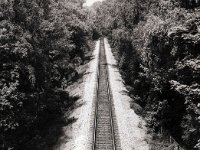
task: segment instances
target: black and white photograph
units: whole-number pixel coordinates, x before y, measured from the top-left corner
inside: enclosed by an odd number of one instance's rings
[[[0,150],[200,150],[200,0],[0,0]]]

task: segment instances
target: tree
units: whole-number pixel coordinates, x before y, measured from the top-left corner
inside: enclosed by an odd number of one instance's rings
[[[96,8],[97,12],[96,23],[99,28],[101,34],[108,36],[110,42],[118,62],[121,74],[130,90],[129,94],[133,99],[133,101],[141,105],[146,111],[151,112],[153,121],[149,121],[149,126],[153,128],[156,132],[161,127],[169,131],[173,136],[181,141],[190,149],[194,149],[195,145],[198,146],[199,134],[199,87],[199,48],[199,20],[196,14],[200,12],[196,9],[199,5],[199,1],[188,0],[184,1],[177,1],[171,0],[163,1],[161,0],[157,1],[153,0],[149,1],[131,0],[122,1],[118,0],[113,1],[109,0]]]
[[[0,149],[8,149],[10,148],[18,150],[25,149],[44,149],[45,143],[45,136],[48,132],[47,131],[55,120],[59,118],[62,119],[66,109],[73,104],[74,99],[70,98],[67,92],[58,89],[66,85],[68,80],[73,80],[70,78],[77,75],[76,66],[80,65],[84,60],[84,53],[89,50],[88,41],[92,39],[93,24],[88,21],[87,10],[83,10],[77,3],[82,5],[83,1],[60,1],[44,0],[40,1],[36,0],[14,0],[13,2],[9,1],[1,2],[0,5],[0,86],[0,130],[1,134],[0,141],[1,145]],[[81,58],[81,62],[74,61]]]

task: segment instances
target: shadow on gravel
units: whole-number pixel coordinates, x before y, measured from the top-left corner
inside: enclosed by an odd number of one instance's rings
[[[32,140],[28,141],[18,149],[21,150],[53,150],[57,149],[56,146],[63,142],[67,141],[69,140],[69,136],[65,134],[65,128],[70,125],[77,121],[77,119],[73,117],[70,117],[70,115],[73,111],[75,109],[83,105],[84,104],[76,104],[80,97],[77,96],[73,97],[68,96],[68,97],[63,104],[63,105],[50,104],[52,102],[48,103],[53,107],[51,110],[45,110],[47,111],[43,114],[40,115],[43,120],[39,121],[33,132],[36,133],[36,134]],[[57,99],[61,101],[63,100],[61,99]],[[44,116],[42,116],[42,115],[46,115]]]
[[[80,102],[76,101],[76,103],[72,106],[70,108],[66,113],[65,118],[66,122],[67,123],[60,127],[61,130],[59,131],[61,131],[54,144],[54,145],[51,146],[53,147],[48,148],[48,146],[46,150],[58,150],[63,149],[61,148],[65,145],[64,144],[68,142],[68,141],[71,137],[70,133],[65,133],[67,132],[66,129],[66,128],[70,128],[74,122],[75,123],[77,120],[78,119],[74,117],[70,117],[71,113],[72,114],[74,110],[84,105],[85,103]],[[77,98],[79,99],[78,96]]]
[[[129,91],[127,90],[123,90],[119,92],[123,95],[129,96]]]
[[[93,73],[91,72],[85,72],[80,74],[79,75],[79,79],[81,79],[86,75]]]
[[[87,64],[90,63],[91,60],[95,58],[92,56],[91,57],[87,56],[89,57],[88,60],[85,60],[86,63],[79,68],[78,68],[76,73],[74,77],[71,78],[74,79],[70,82],[68,82],[68,85],[72,85],[73,83],[78,82],[79,83],[80,81],[81,83],[84,76],[89,74],[93,72],[87,72],[87,66],[88,68]]]
[[[95,59],[95,56],[86,56],[84,59],[84,64],[86,64],[92,60]]]
[[[118,65],[111,64],[107,63],[107,65],[113,67],[113,68],[117,68],[118,70]]]
[[[111,66],[112,68],[116,69],[114,72],[120,73],[119,68],[119,66],[117,65],[107,63],[107,65]]]
[[[82,106],[84,104],[77,104],[77,100],[78,101],[80,97],[77,96],[73,97],[69,97],[70,101],[71,101],[69,105],[65,107],[62,114],[58,115],[54,118],[51,119],[53,120],[48,120],[51,122],[47,123],[48,126],[44,129],[46,130],[44,138],[44,148],[43,146],[38,148],[38,150],[55,150],[55,147],[66,141],[68,141],[70,137],[66,134],[64,129],[72,124],[77,121],[77,118],[71,117],[70,116],[74,109],[78,109],[77,108]]]
[[[130,103],[130,106],[134,111],[137,115],[142,116],[143,116],[144,112],[143,108],[138,104],[136,103],[134,98],[132,97],[131,96],[129,91],[127,90],[122,90],[120,93],[123,95],[125,95],[131,98],[132,99]]]
[[[125,85],[125,82],[121,79],[116,79],[116,81],[121,82]]]

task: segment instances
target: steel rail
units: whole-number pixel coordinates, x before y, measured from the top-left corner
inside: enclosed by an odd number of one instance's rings
[[[99,47],[98,61],[97,72],[97,78],[96,91],[95,106],[94,122],[93,133],[93,143],[92,150],[95,150],[96,136],[97,121],[97,115],[98,111],[97,113],[98,109],[98,97],[99,83],[99,76],[100,66],[100,62],[101,48],[101,42],[100,40]]]
[[[105,56],[105,47],[104,40],[102,39],[100,40],[99,49],[99,58],[97,70],[97,83],[96,90],[95,107],[94,119],[93,134],[93,144],[92,149],[95,150],[97,149],[96,145],[97,141],[97,125],[98,111],[98,107],[99,103],[98,100],[99,88],[100,72],[100,59],[102,54],[101,51],[103,50]],[[111,96],[110,83],[109,85],[108,67],[106,62],[106,71],[105,69],[106,77],[106,83],[107,93],[109,105],[109,116],[111,132],[112,140],[112,150],[116,150],[116,145],[115,132],[114,127],[113,112]]]

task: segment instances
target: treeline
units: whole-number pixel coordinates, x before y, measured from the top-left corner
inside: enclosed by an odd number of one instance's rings
[[[198,8],[200,5],[200,0],[112,0],[108,0],[96,6],[97,15],[95,22],[99,29],[102,35],[108,36],[111,45],[114,53],[117,58],[119,67],[122,75],[129,88],[130,94],[134,101],[142,107],[144,111],[143,115],[147,118],[149,127],[153,128],[155,132],[159,131],[161,127],[169,131],[177,140],[182,142],[188,149],[198,149],[200,144],[200,69],[200,11]]]
[[[66,109],[73,104],[75,99],[71,97],[61,88],[68,85],[68,81],[74,80],[78,75],[75,67],[85,62],[85,52],[90,50],[91,41],[94,37],[93,33],[95,30],[91,12],[83,8],[84,0],[1,0],[0,3],[0,150],[6,150],[10,149],[15,150],[32,150],[40,149],[45,150],[44,146],[52,143],[45,143],[45,135],[56,129],[54,128],[48,129],[52,124],[62,118]],[[58,135],[50,135],[54,138]]]

